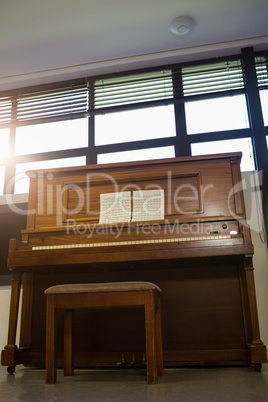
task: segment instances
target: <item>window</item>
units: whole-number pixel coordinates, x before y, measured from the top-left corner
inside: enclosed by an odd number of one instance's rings
[[[71,158],[52,160],[33,162],[21,163],[16,166],[15,184],[12,180],[8,185],[15,185],[15,194],[27,193],[29,190],[29,178],[26,174],[25,171],[53,168],[58,168],[74,166],[82,166],[86,164],[86,157],[78,157],[74,158]]]
[[[54,88],[38,91],[27,91],[24,93],[19,93],[16,99],[16,113],[18,121],[31,121],[62,116],[61,117],[62,119],[67,116],[71,116],[75,117],[83,115],[87,111],[88,105],[88,91],[85,83],[75,85],[70,83],[69,85],[59,86],[59,88]]]
[[[0,99],[0,125],[8,123],[12,120],[11,119],[12,101],[10,97],[5,96],[1,98]]]
[[[88,128],[88,123],[86,118],[83,119],[69,120],[24,126],[17,127],[16,131],[15,148],[15,155],[23,155],[54,151],[59,150],[80,148],[88,146],[88,136],[87,132]]]
[[[6,129],[0,129],[0,163],[8,158],[9,150],[9,132],[10,132],[9,128],[4,128]]]
[[[7,128],[5,129],[0,129],[0,195],[4,195],[4,186],[5,168],[5,162],[7,161],[9,153],[9,131],[11,131]]]
[[[130,109],[134,105],[142,107],[144,105],[150,103],[155,105],[161,103],[165,100],[171,100],[173,97],[173,89],[172,70],[159,70],[161,71],[138,73],[131,75],[121,75],[109,78],[98,80],[94,83],[94,104],[92,108],[90,108],[90,112],[99,113],[118,110]]]
[[[210,154],[234,152],[242,152],[241,169],[243,171],[251,171],[255,169],[255,167],[253,155],[252,144],[250,139],[242,138],[244,139],[238,139],[217,141],[213,141],[200,143],[196,143],[192,144],[192,155],[199,155]]]
[[[0,195],[3,195],[4,193],[4,180],[5,170],[5,166],[1,166],[0,164]]]
[[[264,122],[265,126],[268,126],[268,57],[266,54],[265,56],[257,57],[255,59],[257,78],[259,88],[261,103]]]
[[[261,135],[255,132],[251,121],[253,108],[249,92],[245,83],[250,74],[255,76],[255,70],[251,67],[250,73],[245,66],[245,54],[242,50],[240,55],[207,61],[187,63],[123,73],[112,74],[101,77],[92,77],[75,80],[71,82],[54,83],[43,86],[10,91],[10,93],[0,93],[0,195],[6,191],[20,193],[28,191],[28,181],[25,170],[101,163],[108,163],[214,153],[243,151],[242,170],[254,169],[255,163],[254,158],[259,157],[255,141]],[[249,59],[255,62],[258,86],[260,94],[262,112],[268,143],[268,52],[263,52]]]
[[[185,103],[185,107],[187,130],[187,134],[198,134],[208,132],[213,132],[231,130],[249,127],[246,102],[244,95],[235,95],[237,96],[220,98],[208,99]]]
[[[185,96],[189,97],[192,96],[217,93],[232,92],[244,88],[243,73],[241,59],[229,60],[207,64],[199,64],[182,68],[183,92]]]
[[[261,90],[260,93],[261,104],[262,108],[262,112],[264,121],[264,125],[267,126],[268,126],[268,90]]]
[[[258,84],[261,104],[261,105],[264,124],[268,129],[268,58],[267,54],[263,56],[255,58],[257,77]],[[268,136],[267,134],[266,138],[267,148],[268,146]]]
[[[264,123],[265,126],[268,127],[268,90],[261,90],[260,93],[260,97],[261,101],[262,111]],[[268,134],[266,137],[267,146],[268,148]]]
[[[95,118],[95,145],[101,145],[144,140],[167,137],[171,137],[176,135],[175,128],[174,108],[172,104],[167,106],[162,106],[138,109],[127,111],[113,113],[109,113],[104,115],[97,115]]]
[[[175,152],[174,147],[162,147],[158,148],[153,148],[137,150],[110,153],[106,154],[102,154],[98,155],[98,163],[102,164],[103,163],[123,162],[130,161],[134,161],[154,159],[169,158],[175,156]]]

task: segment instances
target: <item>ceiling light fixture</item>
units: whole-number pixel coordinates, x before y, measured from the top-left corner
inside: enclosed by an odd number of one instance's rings
[[[170,26],[170,30],[172,34],[178,37],[182,37],[187,36],[193,31],[195,23],[194,22],[192,18],[188,17],[177,17],[171,22]]]

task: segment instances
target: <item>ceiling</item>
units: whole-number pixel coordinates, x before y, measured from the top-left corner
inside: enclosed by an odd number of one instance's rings
[[[254,50],[268,49],[268,0],[127,0],[7,0],[0,0],[0,91],[17,87],[108,72],[217,56],[238,53],[242,47],[254,46]],[[169,30],[170,23],[178,16],[190,16],[195,22],[194,30],[190,35],[183,37],[175,37]]]

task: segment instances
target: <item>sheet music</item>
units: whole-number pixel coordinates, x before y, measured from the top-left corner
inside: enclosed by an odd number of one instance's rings
[[[131,194],[130,190],[125,192],[120,192],[108,193],[100,194],[100,217],[99,222],[100,224],[109,223],[130,222],[131,216]]]
[[[138,221],[159,220],[164,219],[164,192],[163,188],[158,190],[145,190],[133,191],[133,210],[132,221]]]

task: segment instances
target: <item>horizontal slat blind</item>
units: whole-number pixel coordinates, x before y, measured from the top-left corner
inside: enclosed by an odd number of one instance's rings
[[[170,103],[176,102],[184,97],[222,91],[231,91],[244,88],[243,74],[240,60],[236,60],[196,66],[186,67],[181,69],[165,70],[157,72],[99,80],[95,82],[94,102],[94,106],[90,112],[95,113],[101,112],[105,113],[106,110],[118,109],[123,106],[124,107],[146,102],[153,102],[166,101]]]
[[[162,100],[164,99],[173,98],[173,93],[172,74],[171,69],[167,71],[162,71],[119,77],[100,80],[95,82],[94,102],[94,108],[95,110],[128,105],[132,105],[137,103]]]
[[[244,86],[242,67],[240,60],[235,61],[229,61],[217,63],[182,68],[182,72],[183,92],[184,96],[203,94],[222,91],[230,91],[243,88]]]
[[[256,70],[258,83],[260,89],[267,89],[268,87],[268,57],[259,57],[255,59]]]
[[[0,98],[0,124],[7,123],[11,121],[11,117],[12,105],[11,99],[7,97],[3,98]]]
[[[86,112],[88,108],[88,92],[86,84],[81,86],[71,87],[73,86],[39,92],[36,92],[19,95],[17,103],[17,120],[21,121],[26,120],[38,119],[48,117],[67,115],[73,115],[79,113]]]
[[[180,68],[168,69],[157,71],[132,74],[94,80],[93,78],[87,82],[66,85],[34,92],[19,93],[13,97],[15,107],[12,116],[17,122],[34,121],[64,116],[79,117],[86,113],[93,114],[104,113],[137,107],[143,107],[161,104],[174,103],[192,96],[209,94],[227,91],[228,92],[244,88],[243,74],[240,60],[234,60],[194,66],[187,66]],[[0,103],[0,124],[9,122],[11,118],[11,98],[1,98]],[[93,92],[89,95],[89,88],[94,88],[94,98]]]

